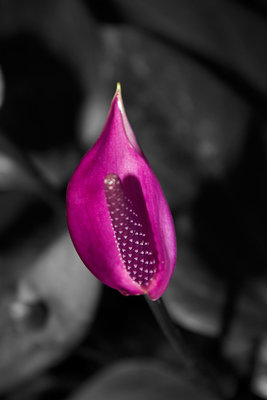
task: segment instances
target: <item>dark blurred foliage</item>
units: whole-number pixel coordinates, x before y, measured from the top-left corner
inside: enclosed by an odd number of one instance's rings
[[[162,335],[143,297],[127,298],[98,283],[84,267],[73,249],[65,224],[65,192],[67,183],[80,158],[92,145],[102,130],[117,81],[121,81],[126,110],[134,131],[165,192],[175,220],[178,246],[178,258],[176,270],[164,297],[167,308],[194,355],[212,366],[215,376],[230,400],[267,398],[267,285],[266,262],[267,256],[266,171],[267,5],[264,0],[134,0],[56,0],[0,0],[0,243],[0,400],[87,399],[206,399],[217,397],[194,381]]]
[[[5,81],[6,90],[5,99],[1,112],[0,122],[2,129],[8,133],[10,139],[22,149],[39,150],[45,150],[56,146],[60,146],[62,142],[67,143],[73,140],[78,109],[81,104],[82,96],[82,91],[75,77],[70,68],[51,52],[42,41],[31,33],[22,33],[4,39],[0,42],[1,54],[1,66]]]

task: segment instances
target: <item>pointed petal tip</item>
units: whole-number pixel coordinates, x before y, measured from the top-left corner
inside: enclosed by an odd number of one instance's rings
[[[120,111],[122,114],[126,114],[125,113],[123,102],[122,95],[121,86],[120,82],[117,82],[116,90],[114,96],[113,100],[116,100]]]
[[[120,82],[117,82],[116,88],[113,98],[112,103],[115,99],[119,102],[122,102],[122,95],[121,86]]]
[[[123,125],[123,127],[125,131],[126,136],[128,139],[131,145],[138,153],[144,157],[138,144],[127,117],[126,112],[124,106],[121,90],[121,86],[120,82],[117,82],[117,85],[116,90],[111,103],[111,107],[115,108],[119,114],[121,114]]]
[[[121,86],[120,82],[117,82],[116,90],[116,94],[117,93],[121,95]]]

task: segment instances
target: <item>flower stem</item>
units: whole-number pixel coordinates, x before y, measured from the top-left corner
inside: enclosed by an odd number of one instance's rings
[[[210,366],[200,355],[190,350],[189,346],[186,342],[181,332],[173,322],[166,308],[162,298],[152,302],[147,295],[145,297],[150,308],[162,331],[175,351],[179,358],[178,360],[181,365],[186,371],[189,379],[192,379],[211,391],[216,394],[217,398],[224,399],[226,398],[218,381],[218,377],[214,373]]]

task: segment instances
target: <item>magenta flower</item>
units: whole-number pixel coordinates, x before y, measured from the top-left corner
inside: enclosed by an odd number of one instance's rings
[[[118,290],[125,295],[147,294],[153,300],[158,299],[166,289],[174,269],[176,257],[176,242],[173,222],[171,214],[161,188],[144,155],[139,147],[126,115],[123,105],[120,88],[118,84],[106,123],[101,135],[93,147],[83,158],[70,180],[67,191],[67,221],[72,240],[77,251],[87,268],[101,281],[107,285]]]

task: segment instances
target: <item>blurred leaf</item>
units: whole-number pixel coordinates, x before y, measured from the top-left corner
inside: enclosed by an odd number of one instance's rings
[[[265,343],[265,339],[267,331],[267,321],[265,317],[267,310],[267,277],[261,276],[260,278],[256,277],[252,278],[244,284],[236,305],[235,306],[235,316],[232,322],[231,329],[225,341],[224,350],[227,357],[233,361],[240,371],[242,371],[247,367],[247,363],[250,357],[255,341],[260,343],[263,338],[263,340],[259,350],[258,358],[262,360],[261,362],[267,365],[267,361]]]
[[[260,337],[265,336],[267,329],[267,321],[265,317],[267,310],[267,275],[259,277],[251,277],[249,281],[245,283],[242,291],[239,297],[239,300],[236,307],[236,317],[233,325],[239,328],[239,335],[243,335],[243,337],[256,338]]]
[[[211,265],[200,255],[194,242],[196,232],[192,221],[189,217],[181,216],[176,221],[178,244],[178,258],[177,265],[169,286],[165,294],[166,304],[174,320],[183,325],[190,330],[209,335],[218,335],[222,327],[222,313],[226,300],[227,283],[219,273],[217,264]],[[248,346],[244,342],[252,343],[253,339],[266,335],[267,323],[264,317],[267,311],[267,283],[266,276],[261,273],[261,277],[251,275],[249,280],[243,283],[241,275],[239,279],[240,291],[237,302],[234,306],[234,316],[230,336],[227,340],[226,347],[230,350],[226,352],[234,358],[237,353],[237,359],[242,352],[246,358],[243,348]],[[216,248],[216,240],[213,244],[210,240],[211,254],[214,250],[217,258],[224,259],[220,255],[220,248]],[[229,255],[229,263],[224,268],[233,272],[236,267]]]
[[[164,295],[166,301],[166,305],[172,317],[177,323],[194,332],[206,335],[216,336],[220,333],[222,309],[225,301],[225,290],[220,280],[212,276],[204,261],[200,257],[197,253],[196,249],[191,245],[180,239],[178,245],[178,262],[169,286]]]
[[[61,187],[65,184],[78,162],[80,156],[74,143],[76,131],[76,119],[83,95],[83,91],[89,91],[97,69],[96,65],[98,57],[98,32],[89,12],[81,1],[71,0],[54,2],[49,0],[45,2],[28,0],[22,2],[15,0],[8,2],[0,0],[0,31],[1,51],[0,58],[8,87],[7,96],[1,115],[1,128],[5,128],[5,134],[8,140],[12,139],[19,144],[20,148],[31,150],[29,155],[40,172],[39,180],[43,176],[50,183]],[[36,185],[34,189],[38,190],[38,182],[28,181],[27,173],[15,157],[15,163],[4,159],[0,161],[4,168],[0,177],[0,188],[2,182],[4,188],[20,187],[33,189],[32,183]]]
[[[172,43],[175,42],[185,47],[188,51],[192,50],[202,58],[214,60],[226,68],[232,68],[241,74],[259,90],[266,92],[267,86],[266,70],[267,66],[266,46],[267,42],[267,26],[264,18],[233,2],[225,1],[204,0],[200,2],[196,0],[156,0],[140,0],[133,3],[129,0],[115,0],[119,10],[129,21],[133,21],[137,25],[156,33],[160,33]]]
[[[23,192],[14,190],[10,192],[9,191],[0,193],[0,209],[5,211],[1,214],[0,225],[0,236],[4,235],[7,229],[16,221],[18,217],[28,204],[30,200],[29,198],[31,195]]]
[[[267,343],[266,336],[260,343],[257,349],[257,357],[256,362],[254,368],[254,372],[252,382],[252,388],[253,392],[257,395],[262,398],[267,398]]]
[[[35,182],[32,176],[20,164],[16,158],[11,157],[10,151],[6,152],[4,151],[7,147],[7,141],[2,137],[2,133],[0,133],[0,190],[7,190],[14,189],[16,190],[21,188],[25,189],[27,188],[33,189]],[[4,80],[3,73],[0,67],[0,109],[4,100]]]
[[[36,156],[34,160],[10,141],[0,131],[0,191],[7,191],[18,192],[20,191],[25,193],[29,192],[40,197],[46,202],[50,204],[55,208],[59,206],[61,209],[64,203],[59,204],[60,202],[53,186],[53,184],[62,184],[62,179],[64,183],[73,168],[74,168],[73,164],[77,158],[77,152],[72,150],[68,158],[65,153],[56,151],[56,157],[57,163],[49,163],[46,159],[41,164],[40,156]],[[67,166],[63,163],[59,164],[59,158],[65,154],[65,162]],[[54,179],[50,179],[52,175]]]
[[[73,144],[67,146],[62,144],[59,148],[53,149],[46,151],[36,152],[30,156],[38,169],[44,177],[46,181],[51,183],[55,187],[62,188],[66,183],[69,179],[80,160],[80,154]]]
[[[97,69],[98,52],[99,40],[95,23],[91,17],[89,11],[85,6],[83,1],[77,0],[59,0],[55,2],[52,0],[41,1],[43,0],[9,0],[8,2],[0,0],[0,33],[4,36],[11,35],[19,31],[28,32],[42,39],[53,53],[60,56],[75,70],[77,75],[86,87],[90,86],[94,80]]]
[[[31,239],[27,244],[18,249],[10,261],[12,265],[17,264],[22,270],[19,276],[19,280],[6,285],[2,280],[0,318],[0,391],[10,389],[22,381],[31,378],[61,358],[81,339],[92,320],[99,295],[99,284],[93,276],[86,270],[75,251],[67,232],[59,234],[54,234],[45,249],[40,248],[41,240],[39,244]],[[33,246],[39,246],[39,254]]]
[[[164,295],[167,307],[174,321],[189,330],[204,335],[219,337],[222,331],[224,310],[227,300],[227,284],[218,273],[215,263],[211,268],[201,256],[194,245],[194,231],[191,220],[184,217],[177,224],[178,246],[178,262],[169,286]],[[249,384],[249,377],[253,378],[253,391],[261,396],[265,397],[267,393],[266,389],[267,375],[266,339],[267,323],[265,316],[267,312],[267,283],[266,274],[259,276],[252,276],[244,282],[240,276],[237,284],[239,288],[238,295],[233,304],[233,315],[228,316],[230,323],[229,330],[224,338],[222,349],[222,353],[226,359],[230,361],[240,376]],[[224,267],[233,270],[236,266],[229,257],[229,264]],[[215,251],[215,245],[211,241],[208,245]],[[245,264],[240,266],[245,270]]]
[[[35,176],[30,169],[25,157],[22,152],[18,149],[4,136],[1,130],[0,133],[0,190],[4,191],[9,190],[17,190],[21,189],[35,192],[38,182]]]
[[[18,163],[17,160],[13,159],[8,155],[0,151],[0,190],[12,190],[27,189],[35,192],[36,181],[29,173],[29,172]]]
[[[91,399],[98,400],[114,399],[119,400],[145,400],[152,399],[156,400],[175,399],[190,400],[211,399],[215,398],[199,388],[195,387],[180,375],[181,373],[162,363],[156,361],[140,360],[128,360],[111,366],[98,374],[80,391],[68,400],[87,400]]]
[[[135,133],[143,149],[162,185],[171,206],[189,205],[196,192],[201,179],[210,177],[217,178],[222,176],[237,162],[244,139],[244,129],[250,111],[245,103],[206,71],[180,53],[174,51],[158,41],[133,29],[121,28],[107,28],[102,32],[106,49],[103,58],[105,65],[99,72],[102,76],[96,85],[87,109],[88,118],[84,109],[82,133],[83,143],[92,144],[101,131],[104,118],[106,104],[114,90],[114,84],[118,79],[122,84],[122,89],[128,116]]]
[[[75,132],[75,120],[82,98],[82,91],[77,79],[70,67],[56,54],[51,51],[46,44],[35,35],[28,33],[22,33],[2,38],[0,30],[0,61],[5,78],[6,88],[6,96],[0,115],[0,125],[8,139],[25,151],[34,150],[45,150],[60,146],[63,141],[65,145],[73,139]]]

